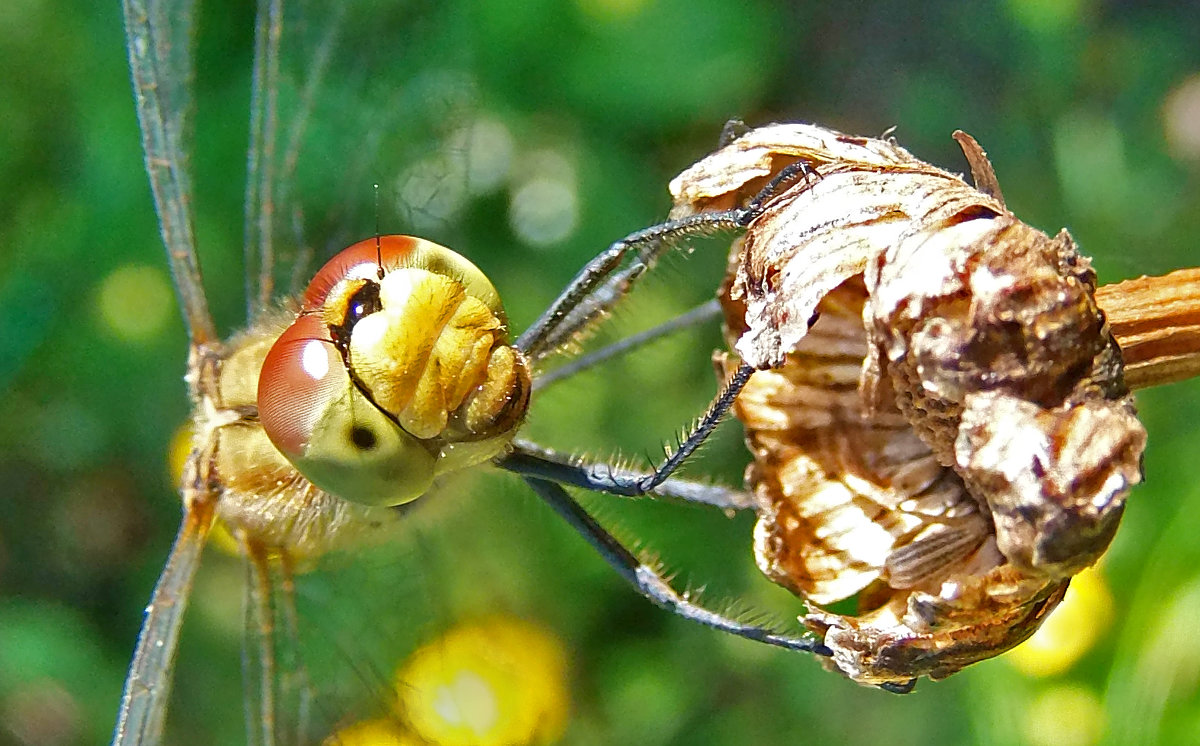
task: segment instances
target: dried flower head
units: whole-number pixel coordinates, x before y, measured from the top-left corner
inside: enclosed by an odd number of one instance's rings
[[[1026,640],[1062,597],[1071,576],[1097,560],[1113,538],[1129,488],[1138,482],[1145,435],[1123,380],[1121,353],[1095,300],[1095,275],[1066,230],[1052,237],[1023,223],[1007,210],[987,157],[971,137],[957,133],[977,185],[915,158],[891,140],[853,137],[812,125],[786,124],[752,130],[681,174],[671,184],[677,216],[744,205],[786,168],[792,169],[734,245],[722,295],[730,342],[738,357],[758,369],[734,406],[755,459],[746,476],[760,503],[754,551],[763,573],[808,601],[805,624],[823,636],[838,669],[856,681],[904,691],[921,675],[941,678]],[[854,611],[838,614],[827,607],[849,599]],[[738,361],[727,353],[717,360],[726,371]]]

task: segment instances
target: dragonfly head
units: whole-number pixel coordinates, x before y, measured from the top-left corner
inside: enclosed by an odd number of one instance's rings
[[[259,379],[258,404],[262,424],[273,444],[316,486],[351,501],[375,505],[392,505],[410,501],[427,491],[438,475],[488,460],[504,449],[524,417],[530,395],[530,372],[523,355],[508,343],[508,324],[497,292],[479,269],[458,254],[437,244],[408,236],[382,236],[357,243],[335,256],[318,272],[305,291],[299,316],[268,351]]]

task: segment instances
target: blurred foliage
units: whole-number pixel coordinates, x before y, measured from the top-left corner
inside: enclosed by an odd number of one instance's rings
[[[1044,230],[1067,224],[1106,281],[1193,264],[1200,219],[1200,161],[1192,149],[1200,118],[1172,96],[1200,74],[1200,14],[1186,4],[1029,0],[868,4],[714,0],[449,1],[345,8],[338,44],[324,48],[330,9],[310,2],[287,32],[281,103],[293,114],[306,100],[302,81],[326,48],[333,52],[308,124],[278,242],[281,258],[325,257],[340,242],[374,233],[415,231],[456,248],[481,266],[504,296],[515,328],[524,328],[581,264],[613,239],[663,218],[668,178],[713,148],[724,121],[806,120],[865,135],[889,128],[917,156],[956,170],[966,168],[949,133],[962,127],[987,147],[1013,211]],[[1195,455],[1200,389],[1192,382],[1143,393],[1137,398],[1150,434],[1145,484],[1133,493],[1122,529],[1103,566],[1111,620],[1078,660],[1042,677],[996,659],[903,698],[854,686],[807,660],[685,624],[641,600],[512,477],[482,476],[426,499],[396,547],[301,579],[301,614],[316,671],[352,670],[317,715],[349,723],[352,709],[370,710],[396,659],[459,619],[498,609],[537,621],[561,635],[572,663],[573,709],[564,742],[576,744],[1008,743],[1185,742],[1200,732],[1200,553],[1190,522],[1200,515],[1200,482],[1188,467]],[[187,412],[182,377],[186,340],[173,303],[142,163],[117,6],[57,0],[17,0],[0,9],[0,246],[0,638],[0,743],[95,743],[108,737],[144,605],[177,525],[179,509],[166,465],[167,443]],[[253,16],[245,2],[206,4],[199,18],[194,203],[207,290],[221,328],[232,332],[245,318],[241,231]],[[697,328],[549,391],[535,404],[527,435],[558,448],[652,456],[712,395],[710,354],[720,333]],[[756,574],[750,555],[750,522],[689,507],[585,498],[622,537],[642,545],[708,599],[787,620],[799,604]],[[237,560],[209,551],[183,633],[168,744],[239,743],[243,737],[239,664],[242,570]],[[710,242],[686,260],[668,260],[616,320],[614,335],[681,312],[712,294],[724,266],[723,248]],[[727,425],[690,469],[733,484],[747,460],[735,427]]]

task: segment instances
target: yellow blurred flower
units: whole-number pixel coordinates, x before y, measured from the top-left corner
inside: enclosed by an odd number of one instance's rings
[[[539,626],[511,618],[490,617],[471,624],[461,625],[419,649],[402,665],[397,674],[398,712],[423,739],[439,746],[490,746],[550,743],[560,738],[565,728],[568,708],[566,654],[560,641]]]
[[[424,742],[404,730],[398,722],[388,719],[376,719],[359,722],[338,731],[323,741],[323,746],[425,746]]]
[[[1081,572],[1073,579],[1064,599],[1029,640],[1008,654],[1005,658],[1019,670],[1029,676],[1051,676],[1069,669],[1089,650],[1111,622],[1113,601],[1102,574],[1098,568],[1094,567]]]

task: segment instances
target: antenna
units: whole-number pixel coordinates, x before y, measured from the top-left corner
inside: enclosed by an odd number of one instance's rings
[[[376,182],[373,186],[375,201],[375,240],[377,255],[377,270],[378,278],[382,280],[384,276],[384,271],[382,263],[381,246],[381,239],[379,225],[380,203],[379,191],[381,186]]]

